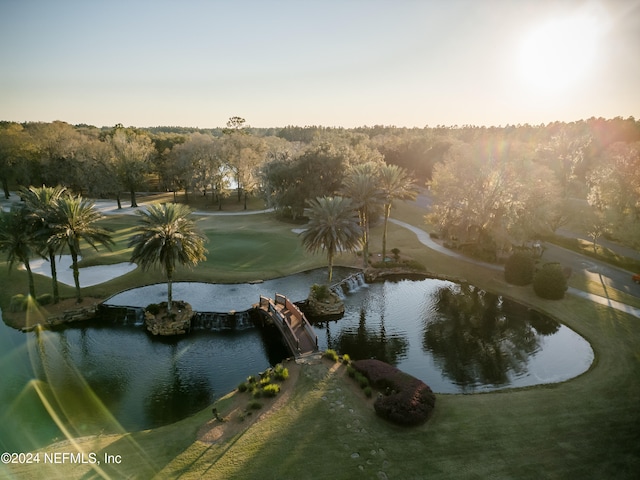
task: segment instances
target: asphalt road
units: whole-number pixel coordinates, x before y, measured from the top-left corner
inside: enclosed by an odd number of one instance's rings
[[[544,243],[545,250],[541,260],[545,262],[558,262],[572,269],[573,274],[585,276],[588,280],[600,283],[606,288],[613,288],[633,296],[640,298],[640,284],[635,284],[632,280],[632,275],[640,272],[633,272],[615,267],[553,244]],[[606,247],[627,257],[640,258],[640,252],[631,249],[608,241]],[[422,192],[413,203],[429,212],[431,205],[431,199],[427,192]],[[579,237],[578,235],[564,229],[561,235]]]

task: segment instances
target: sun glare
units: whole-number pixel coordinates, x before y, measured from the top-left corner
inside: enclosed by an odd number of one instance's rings
[[[525,83],[536,90],[547,93],[560,92],[573,87],[586,80],[591,70],[595,65],[598,47],[598,38],[601,30],[600,23],[597,17],[593,15],[582,14],[568,17],[556,18],[550,20],[533,28],[524,38],[519,53],[519,69]]]

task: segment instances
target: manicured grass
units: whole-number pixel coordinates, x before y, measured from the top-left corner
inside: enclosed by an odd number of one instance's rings
[[[295,225],[280,221],[271,213],[246,216],[195,216],[199,225],[209,240],[206,246],[209,252],[206,260],[193,269],[178,268],[173,279],[177,281],[196,281],[226,283],[235,283],[274,278],[310,269],[326,266],[326,259],[322,254],[312,255],[305,251],[297,234],[292,231]],[[100,246],[97,252],[87,245],[83,245],[81,267],[129,262],[131,252],[128,243],[137,223],[137,217],[132,215],[114,215],[100,221],[100,226],[110,229],[116,243],[110,251]],[[83,296],[105,298],[125,289],[165,281],[159,269],[144,272],[139,268],[130,273],[99,285],[83,288]],[[9,277],[7,264],[3,260],[0,264],[0,278],[4,287],[0,290],[0,307],[7,311],[11,296],[19,293],[26,294],[28,289],[27,272],[14,268]],[[43,276],[35,275],[37,294],[51,292],[51,280]],[[336,264],[349,266],[359,264],[359,259],[353,254],[345,254],[338,257]],[[69,298],[75,295],[74,288],[59,284],[61,298]],[[79,278],[82,284],[82,271]]]
[[[389,248],[396,247],[425,265],[429,271],[465,279],[480,287],[504,295],[551,315],[590,341],[596,356],[592,369],[579,377],[560,384],[473,395],[438,395],[434,415],[424,426],[409,429],[396,427],[376,417],[371,405],[341,372],[344,367],[330,371],[327,363],[304,366],[293,394],[285,406],[226,442],[210,445],[195,440],[198,427],[211,418],[210,409],[172,425],[117,437],[107,445],[89,443],[109,441],[98,436],[83,443],[85,449],[124,455],[122,464],[103,467],[112,477],[159,478],[297,478],[301,479],[332,478],[394,478],[473,478],[538,479],[542,478],[635,479],[640,468],[640,319],[569,295],[562,301],[539,300],[529,287],[513,287],[504,282],[502,273],[438,254],[420,245],[413,233],[394,225],[389,225]],[[88,467],[37,466],[11,469],[21,475],[64,477],[73,467],[70,477],[88,476]],[[394,209],[392,216],[426,229],[420,211],[409,206]],[[285,234],[290,228],[264,218],[247,228],[268,237],[269,232]],[[241,239],[243,219],[234,217],[221,231],[235,231]],[[249,273],[230,261],[221,265],[239,278]],[[69,445],[54,445],[47,450],[74,451]],[[289,243],[272,241],[276,249],[284,249]],[[372,231],[372,240],[379,242],[379,226]],[[215,277],[220,272],[212,267],[202,268]],[[225,413],[225,399],[218,404],[218,411]],[[279,259],[285,270],[289,263]],[[202,222],[217,222],[217,217]]]

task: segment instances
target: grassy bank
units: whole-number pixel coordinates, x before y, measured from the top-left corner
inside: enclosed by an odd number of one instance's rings
[[[297,234],[292,231],[296,226],[277,220],[272,213],[247,216],[226,216],[196,217],[200,226],[209,240],[206,246],[209,252],[206,260],[193,269],[179,268],[174,275],[175,281],[196,281],[226,283],[234,283],[273,278],[325,266],[326,261],[323,255],[312,255],[305,252]],[[115,244],[111,252],[101,247],[96,251],[86,245],[83,245],[81,267],[129,262],[131,250],[127,245],[137,223],[137,217],[130,215],[118,215],[105,218],[99,224],[113,231]],[[84,296],[105,298],[125,289],[165,281],[160,271],[152,270],[145,272],[138,268],[132,272],[104,283],[81,289]],[[27,273],[15,267],[10,273],[4,260],[0,265],[0,277],[3,287],[0,291],[0,308],[7,313],[11,297],[17,294],[26,294],[28,290]],[[36,294],[51,293],[52,289],[50,278],[35,274]],[[359,261],[354,254],[340,255],[336,263],[347,266],[354,265]],[[75,294],[74,288],[59,283],[61,298],[72,298]],[[79,278],[82,284],[82,271]]]

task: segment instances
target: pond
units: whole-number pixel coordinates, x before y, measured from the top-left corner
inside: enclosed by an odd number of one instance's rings
[[[346,312],[343,319],[315,324],[321,348],[329,348],[348,353],[354,359],[377,358],[393,365],[422,380],[438,393],[467,393],[560,382],[577,376],[589,369],[594,357],[590,344],[569,328],[548,317],[517,303],[483,291],[471,285],[461,285],[441,280],[427,279],[418,281],[408,280],[371,284],[351,292],[345,299]]]
[[[0,444],[6,451],[32,449],[64,437],[59,424],[76,435],[149,428],[177,421],[201,409],[228,392],[249,375],[261,371],[289,355],[272,331],[255,328],[224,331],[199,331],[177,339],[159,339],[146,334],[140,325],[119,325],[101,321],[63,330],[24,334],[0,324],[0,366],[5,373],[0,379]],[[341,320],[314,323],[321,348],[333,348],[357,359],[375,357],[395,365],[422,380],[438,393],[467,393],[564,381],[587,371],[594,358],[589,344],[572,330],[518,304],[470,286],[430,279],[415,281],[406,280],[369,285],[353,284],[345,296],[346,314]],[[299,301],[306,297],[311,283],[326,281],[323,269],[253,285],[185,284],[179,297],[199,307],[199,301],[207,301],[207,311],[239,311],[257,302],[259,294],[271,296],[277,291]],[[111,298],[108,303],[135,306],[134,300],[146,304],[164,300],[166,285],[157,285],[129,291]],[[345,269],[338,271],[339,279],[353,272]]]

